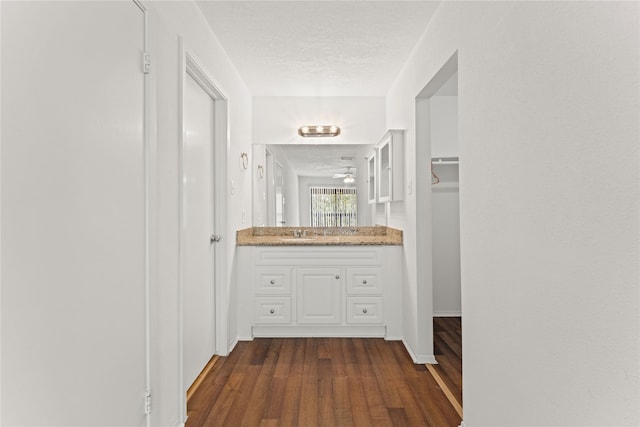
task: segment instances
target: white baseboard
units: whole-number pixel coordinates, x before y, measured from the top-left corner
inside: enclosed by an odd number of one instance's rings
[[[229,353],[231,353],[237,344],[238,343],[238,339],[236,338],[228,345]]]
[[[384,337],[385,341],[402,341],[403,339],[403,337],[401,336],[386,336]]]
[[[356,337],[381,338],[385,337],[385,326],[341,326],[338,328],[332,325],[295,326],[273,325],[253,325],[253,335],[256,337],[275,337],[279,338],[294,337],[338,337],[349,338]]]
[[[174,427],[185,427],[185,425],[186,419],[185,422],[179,421],[178,419],[174,425]]]
[[[466,427],[464,421],[460,421],[462,422],[460,423],[459,427]]]
[[[412,359],[415,364],[439,364],[436,360],[434,355],[416,355],[411,346],[407,343],[405,339],[401,339],[404,345]]]

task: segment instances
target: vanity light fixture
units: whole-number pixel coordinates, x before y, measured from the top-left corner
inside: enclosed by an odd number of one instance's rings
[[[307,126],[303,126],[298,129],[298,134],[303,137],[334,137],[340,134],[341,131],[339,127],[334,125],[329,126],[325,125],[311,125]]]

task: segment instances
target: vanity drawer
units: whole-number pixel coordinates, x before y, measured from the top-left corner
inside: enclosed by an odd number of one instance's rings
[[[291,292],[291,268],[275,267],[262,267],[256,269],[255,282],[255,294],[276,295],[289,295]]]
[[[291,323],[291,302],[290,297],[255,297],[254,302],[254,324],[286,324]]]
[[[363,324],[361,323],[374,324],[383,323],[383,301],[382,297],[347,297],[347,323],[352,323]]]
[[[356,268],[352,267],[347,269],[347,294],[354,295],[382,295],[382,268],[369,267]]]

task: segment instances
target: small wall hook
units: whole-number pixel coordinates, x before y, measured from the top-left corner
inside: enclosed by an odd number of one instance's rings
[[[257,166],[258,170],[258,176],[261,180],[264,176],[264,169],[262,165],[259,165]]]
[[[248,155],[246,152],[242,152],[241,154],[242,164],[243,169],[248,169]]]

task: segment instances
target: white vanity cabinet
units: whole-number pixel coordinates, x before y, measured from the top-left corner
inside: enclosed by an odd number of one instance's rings
[[[248,246],[238,247],[237,320],[239,338],[243,340],[251,339],[256,336],[267,337],[339,336],[383,337],[390,339],[400,339],[402,324],[400,277],[401,246],[333,246]]]

